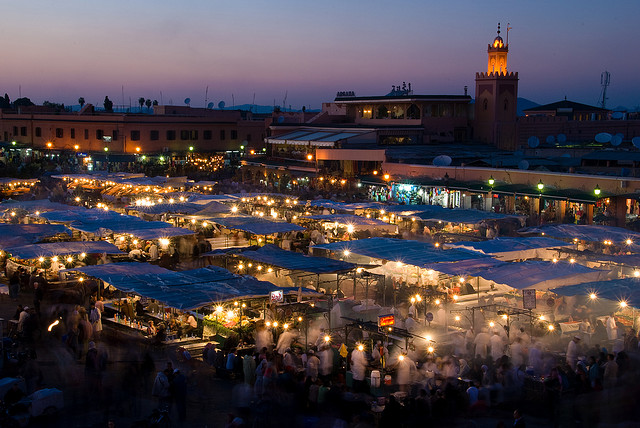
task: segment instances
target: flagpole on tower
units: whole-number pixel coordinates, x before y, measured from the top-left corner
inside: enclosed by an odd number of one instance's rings
[[[509,42],[508,43],[509,30],[513,29],[512,28],[510,25],[510,23],[507,24],[507,30],[506,43],[507,47]]]

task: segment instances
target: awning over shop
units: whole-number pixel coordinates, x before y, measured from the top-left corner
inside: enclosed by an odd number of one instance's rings
[[[37,224],[0,224],[0,249],[36,243],[45,239],[54,237],[61,234],[67,235],[68,237],[72,237],[72,231],[63,225]]]
[[[495,256],[505,260],[525,259],[536,258],[544,258],[548,255],[546,249],[562,247],[569,247],[573,244],[554,239],[542,237],[518,238],[504,237],[486,241],[477,242],[465,241],[447,244],[448,247],[458,248],[462,248]]]
[[[229,229],[241,230],[258,235],[270,235],[276,233],[307,230],[305,228],[298,225],[282,221],[282,222],[266,220],[261,218],[248,216],[243,217],[237,216],[239,217],[209,218],[211,222],[221,225]]]
[[[26,260],[31,259],[35,259],[43,257],[78,255],[83,253],[90,254],[125,254],[114,245],[108,242],[102,241],[72,241],[70,242],[61,242],[33,244],[17,247],[6,248],[5,252],[10,253],[12,257]]]
[[[355,269],[358,266],[355,264],[323,257],[311,257],[289,251],[283,250],[274,245],[267,245],[255,251],[243,251],[240,256],[254,261],[271,265],[290,270],[297,270],[321,274],[325,274],[348,271]]]
[[[562,248],[558,251],[564,254],[569,254],[574,255],[592,262],[609,263],[634,267],[640,267],[640,254],[624,254],[620,255],[616,254],[606,254],[589,251],[582,251],[571,248]]]
[[[203,206],[188,202],[179,202],[177,203],[159,203],[151,205],[130,205],[124,208],[128,211],[136,211],[141,213],[157,215],[167,213],[193,214],[198,211],[202,210]]]
[[[590,281],[600,280],[606,277],[609,271],[597,270],[575,263],[562,262],[532,261],[526,261],[517,263],[508,263],[476,273],[482,278],[518,289],[534,288],[538,290],[545,290],[550,288]]]
[[[452,262],[490,257],[479,253],[460,249],[438,249],[431,244],[417,241],[387,238],[370,238],[358,240],[316,245],[313,249],[318,248],[342,254],[346,251],[355,255],[360,255],[384,260],[400,262],[424,268],[433,268],[433,263]]]
[[[617,279],[589,282],[572,285],[551,289],[551,291],[561,296],[588,296],[593,293],[599,299],[605,299],[617,302],[624,302],[629,306],[636,308],[640,308],[640,278],[624,278],[622,279]]]
[[[627,245],[627,240],[630,239],[632,243],[629,247],[634,247],[640,249],[640,233],[635,232],[622,228],[610,226],[592,225],[560,224],[552,224],[535,227],[530,227],[517,231],[522,234],[543,234],[547,236],[562,239],[576,239],[589,242],[603,242],[606,240],[618,245]]]
[[[456,209],[449,209],[437,206],[434,206],[426,211],[418,213],[412,216],[418,219],[426,221],[440,221],[450,223],[473,224],[477,224],[487,220],[496,220],[510,218],[520,218],[523,216],[503,214],[476,210]]]
[[[272,291],[281,290],[288,294],[300,294],[304,296],[317,296],[321,294],[305,288],[280,288],[271,283],[264,281],[260,281],[250,276],[235,275],[227,270],[216,266],[209,266],[204,268],[179,272],[139,273],[133,268],[127,273],[119,273],[123,270],[117,264],[106,264],[85,273],[101,280],[122,291],[158,300],[168,306],[183,310],[195,309],[215,303],[238,299],[259,298],[268,297]],[[70,271],[84,272],[82,268],[70,269]]]

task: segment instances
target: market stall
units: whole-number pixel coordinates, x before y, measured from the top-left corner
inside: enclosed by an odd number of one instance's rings
[[[558,253],[557,248],[567,247],[571,247],[572,244],[554,239],[542,237],[518,238],[502,237],[491,240],[478,242],[466,241],[461,241],[445,245],[448,247],[455,248],[462,248],[473,251],[477,251],[484,254],[490,255],[498,259],[507,261],[514,260],[523,260],[536,258],[550,260]]]

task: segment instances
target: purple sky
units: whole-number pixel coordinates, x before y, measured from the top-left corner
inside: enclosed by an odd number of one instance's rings
[[[509,69],[520,73],[519,95],[541,104],[564,99],[596,105],[601,93],[600,74],[606,69],[612,74],[607,107],[640,105],[640,58],[636,48],[640,1],[634,0],[607,2],[591,0],[447,1],[329,0],[322,2],[282,0],[264,1],[176,0],[88,2],[84,0],[28,0],[4,4],[0,64],[0,90],[15,99],[20,93],[38,104],[46,100],[75,105],[79,96],[99,106],[107,94],[117,105],[126,104],[136,105],[139,97],[154,99],[180,104],[189,96],[194,107],[205,106],[205,88],[209,86],[208,101],[235,104],[252,103],[265,105],[282,104],[287,93],[286,106],[319,108],[322,102],[332,101],[337,91],[355,90],[356,95],[378,95],[387,93],[393,84],[411,81],[415,94],[462,94],[466,84],[474,95],[476,71],[486,71],[486,46],[495,37],[497,21],[502,23],[504,38],[507,21],[511,23]]]

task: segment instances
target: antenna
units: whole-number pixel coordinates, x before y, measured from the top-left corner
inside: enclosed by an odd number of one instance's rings
[[[285,95],[283,101],[283,107],[282,105],[283,110],[285,110],[286,102],[288,94],[288,89],[285,93]]]
[[[163,98],[162,91],[160,91],[160,92],[160,104],[163,105],[163,101],[162,96]]]
[[[610,84],[610,74],[608,71],[604,71],[601,75],[602,96],[600,105],[604,110],[605,108],[607,98],[606,95],[607,89]]]
[[[205,103],[203,104],[207,105],[208,99],[208,85],[206,86],[205,95]]]

